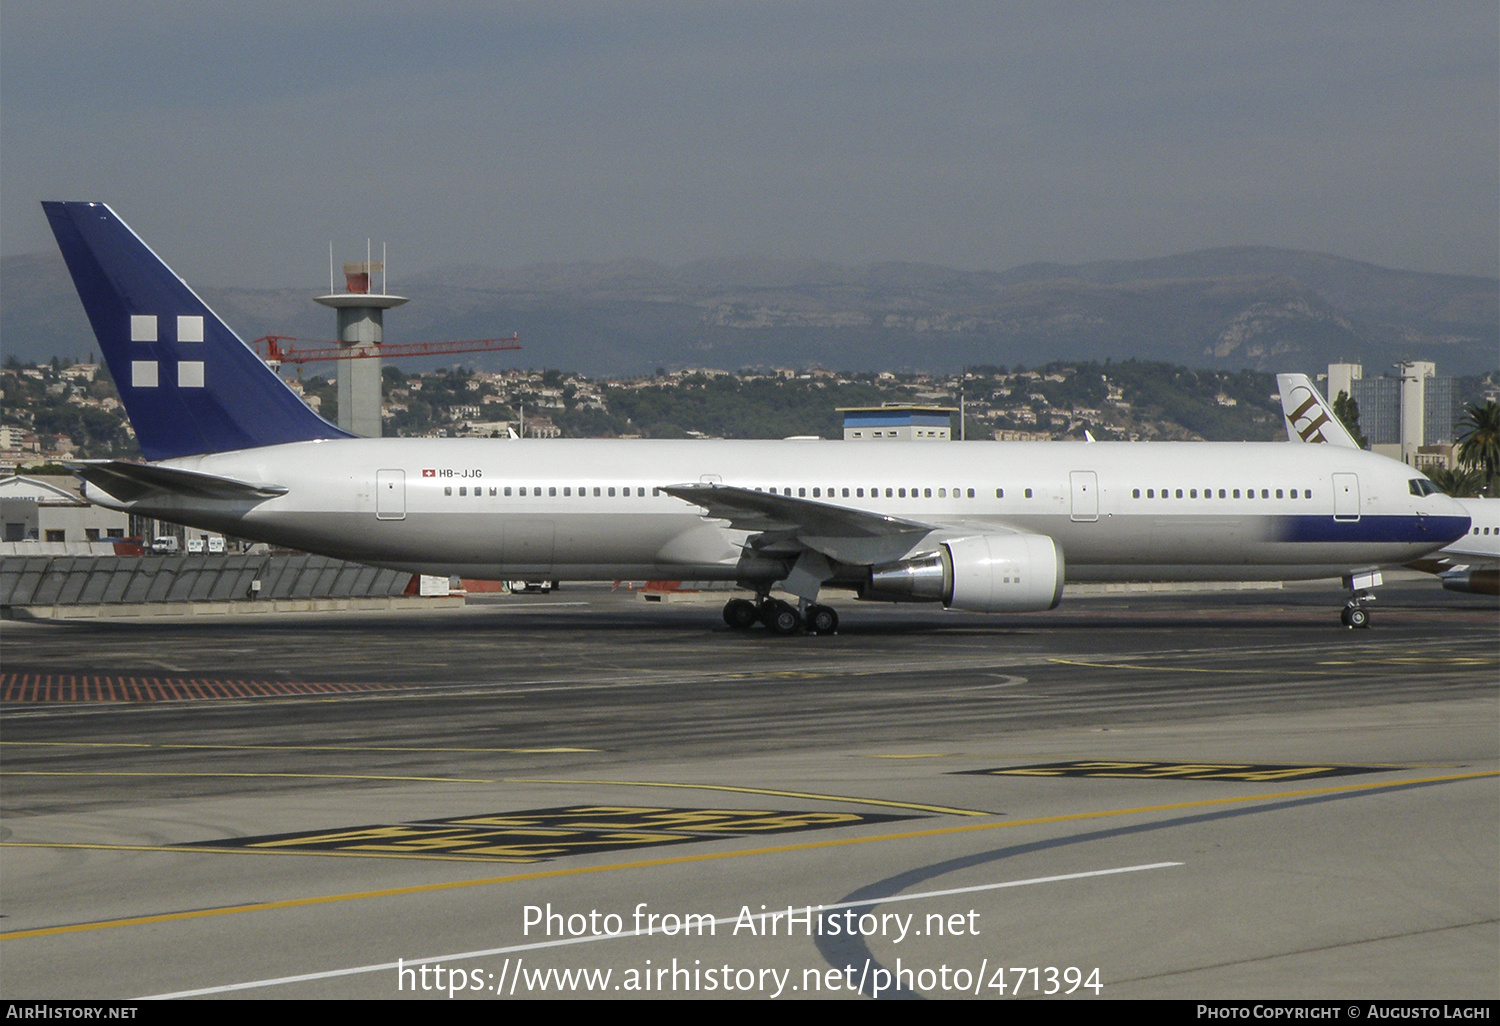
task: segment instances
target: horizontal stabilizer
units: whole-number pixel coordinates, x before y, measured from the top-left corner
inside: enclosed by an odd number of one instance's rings
[[[225,501],[260,501],[286,494],[289,489],[276,485],[261,485],[188,470],[117,460],[68,463],[68,467],[79,477],[123,502],[133,502],[154,496],[172,496]]]

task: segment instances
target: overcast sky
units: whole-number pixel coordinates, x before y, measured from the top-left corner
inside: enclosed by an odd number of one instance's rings
[[[533,262],[641,258],[670,264],[743,254],[860,263],[901,259],[992,270],[1030,262],[1152,257],[1218,245],[1261,244],[1328,252],[1399,268],[1495,276],[1500,218],[1500,18],[1495,1],[1402,3],[1136,2],[618,2],[527,2],[252,0],[234,5],[158,0],[5,0],[0,13],[0,241],[6,254],[52,250],[39,199],[104,199],[190,282],[263,286],[326,284],[329,239],[343,260],[362,256],[365,236],[388,243],[394,291],[402,274],[465,262],[509,268]]]

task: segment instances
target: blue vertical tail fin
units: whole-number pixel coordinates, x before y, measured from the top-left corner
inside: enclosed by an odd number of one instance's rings
[[[43,202],[43,206],[145,457],[151,461],[316,439],[353,437],[310,410],[106,204],[81,202]]]

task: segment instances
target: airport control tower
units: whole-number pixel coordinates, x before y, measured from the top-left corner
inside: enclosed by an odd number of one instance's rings
[[[330,280],[330,295],[315,297],[315,301],[336,310],[341,357],[337,386],[338,426],[357,435],[378,438],[382,433],[380,345],[383,341],[383,311],[408,302],[406,297],[370,292],[374,272],[381,272],[384,289],[384,263],[368,260],[342,265],[346,281],[346,292],[334,292],[334,283]]]

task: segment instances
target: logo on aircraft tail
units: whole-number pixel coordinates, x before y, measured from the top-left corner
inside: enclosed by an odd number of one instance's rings
[[[1300,386],[1292,391],[1292,398],[1287,405],[1298,401],[1298,393],[1306,393],[1306,398],[1287,413],[1288,420],[1304,442],[1325,443],[1329,441],[1322,433],[1323,425],[1331,423],[1331,419],[1321,401],[1321,397],[1311,389]]]

